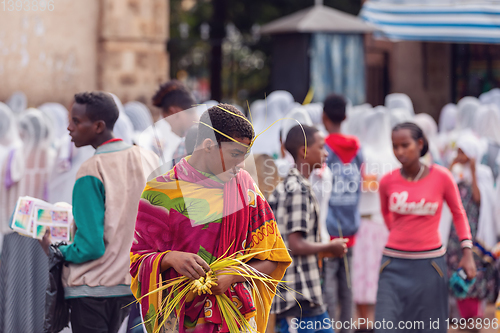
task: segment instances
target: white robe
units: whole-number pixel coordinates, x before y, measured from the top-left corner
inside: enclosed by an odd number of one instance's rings
[[[457,140],[457,148],[460,148],[466,156],[475,160],[476,178],[478,188],[481,196],[478,226],[475,240],[480,243],[489,251],[496,245],[500,230],[499,220],[495,212],[495,200],[494,181],[490,167],[480,164],[480,160],[482,156],[480,140],[471,133],[465,133]],[[466,165],[455,165],[452,172],[457,182],[463,182],[471,184],[472,180],[472,176],[470,167],[467,163]],[[449,228],[448,224],[451,224],[451,218],[447,221],[442,219],[442,224],[439,229],[444,239],[449,238]]]

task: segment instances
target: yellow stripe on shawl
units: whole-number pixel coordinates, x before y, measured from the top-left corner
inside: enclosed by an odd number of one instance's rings
[[[292,260],[279,233],[277,223],[273,220],[265,222],[259,229],[251,233],[253,239],[255,235],[260,240],[258,244],[252,241],[251,246],[247,251],[248,253],[257,252],[265,250],[272,250],[262,253],[258,253],[249,260],[253,259],[266,260],[277,262],[278,265],[271,275],[272,279],[281,280],[285,274],[286,268],[291,264]],[[276,288],[275,284],[269,285],[273,292],[271,293],[267,287],[260,281],[256,281],[258,291],[254,291],[253,295],[256,307],[256,317],[257,331],[261,333],[265,332],[273,298],[275,294]],[[277,239],[269,236],[274,235],[278,235]],[[262,301],[260,303],[258,293]]]
[[[160,272],[161,261],[164,255],[171,251],[166,251],[157,255],[152,265],[152,268],[148,284],[148,292],[154,291],[161,285],[162,281],[161,274],[157,274],[157,272]],[[161,299],[159,297],[160,293],[153,293],[148,296],[148,303],[154,307],[154,313],[156,314],[161,305],[160,303]],[[141,292],[139,289],[139,282],[146,283],[146,281],[139,281],[140,271],[140,267],[136,275],[132,276],[131,289],[134,295],[140,294]],[[132,264],[142,259],[145,260],[149,260],[146,258],[152,254],[141,255],[130,253],[130,259]],[[156,331],[158,328],[158,321],[154,319],[154,324],[153,331]]]

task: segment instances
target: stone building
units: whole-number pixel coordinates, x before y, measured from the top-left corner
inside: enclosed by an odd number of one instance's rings
[[[386,95],[394,92],[407,94],[411,98],[416,113],[425,112],[438,119],[441,107],[464,96],[453,97],[452,84],[452,67],[450,62],[452,51],[452,45],[445,43],[431,43],[408,41],[394,43],[389,41],[376,40],[371,36],[365,36],[365,49],[367,97],[367,102],[373,105],[384,105],[384,100]]]
[[[168,0],[56,0],[50,1],[52,12],[46,7],[43,12],[40,6],[41,0],[23,1],[23,8],[0,5],[0,101],[4,101],[15,91],[23,91],[28,97],[28,106],[36,106],[46,102],[59,102],[67,106],[71,101],[74,93],[87,90],[101,90],[113,92],[125,102],[129,100],[141,100],[148,103],[158,84],[168,78],[168,57],[166,49],[166,41],[168,37],[169,4]],[[27,7],[28,1],[32,7]]]
[[[374,39],[371,35],[365,39],[365,55],[367,70],[367,102],[376,105],[384,104],[384,98],[388,93],[397,92],[406,93],[412,99],[415,111],[428,113],[437,119],[443,106],[450,102],[456,103],[465,96],[473,96],[478,97],[483,93],[500,86],[500,44],[426,42],[412,41],[393,42]]]
[[[386,93],[395,92],[407,93],[412,100],[415,111],[428,113],[437,118],[443,105],[451,102],[455,103],[465,96],[479,96],[483,93],[500,86],[500,31],[497,19],[500,14],[500,3],[496,1],[458,0],[438,0],[426,1],[404,0],[364,0],[360,15],[363,19],[377,28],[376,35],[386,40],[375,39],[370,36],[365,37],[365,49],[367,69],[367,101],[374,105],[382,104]]]

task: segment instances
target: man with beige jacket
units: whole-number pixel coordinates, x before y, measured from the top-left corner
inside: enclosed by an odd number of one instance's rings
[[[135,223],[140,196],[145,185],[147,176],[158,164],[158,157],[152,152],[143,150],[136,146],[131,146],[114,137],[112,130],[119,112],[110,94],[102,92],[87,92],[75,94],[75,102],[71,110],[68,130],[76,147],[91,145],[96,149],[95,155],[85,162],[78,171],[73,191],[73,212],[76,230],[72,244],[59,246],[66,262],[62,277],[65,294],[71,308],[71,325],[74,333],[105,332],[116,333],[130,310],[129,304],[135,300],[130,289],[131,278],[129,272],[129,250],[132,244]]]

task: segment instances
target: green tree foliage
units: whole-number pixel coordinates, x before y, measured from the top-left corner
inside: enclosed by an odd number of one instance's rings
[[[314,5],[314,0],[225,0],[225,24],[233,23],[236,33],[232,39],[226,38],[223,47],[223,99],[232,102],[243,104],[246,99],[252,100],[263,97],[265,92],[270,92],[271,39],[268,35],[257,39],[255,33],[256,27]],[[200,30],[202,24],[209,24],[213,18],[212,0],[198,0],[191,6],[185,6],[187,1],[177,0],[170,0],[170,40],[169,44],[171,77],[174,77],[180,73],[187,73],[191,76],[208,78],[210,74],[210,40],[203,40]],[[324,5],[335,8],[357,16],[361,7],[361,0],[324,0]],[[187,38],[181,38],[181,24],[185,25],[190,34]]]

